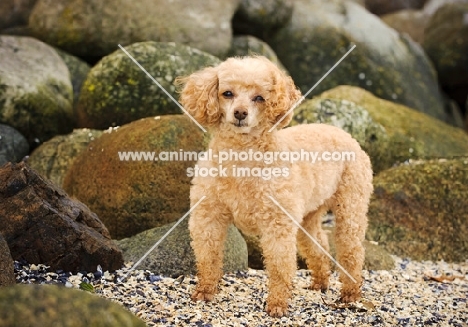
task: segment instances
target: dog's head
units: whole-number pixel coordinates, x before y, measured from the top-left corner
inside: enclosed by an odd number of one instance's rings
[[[176,83],[183,86],[180,97],[180,101],[184,108],[203,126],[232,130],[237,133],[249,133],[255,130],[260,131],[268,130],[280,120],[276,128],[281,129],[290,122],[293,112],[287,113],[291,108],[301,97],[300,91],[296,88],[292,79],[266,58],[258,56],[258,57],[231,58],[215,67],[206,68],[187,77],[177,79]]]

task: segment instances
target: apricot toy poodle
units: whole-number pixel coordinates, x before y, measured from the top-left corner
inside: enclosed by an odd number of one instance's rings
[[[181,88],[180,103],[197,121],[210,130],[212,136],[209,146],[213,156],[197,163],[199,175],[194,175],[190,192],[191,206],[205,196],[191,214],[189,224],[193,249],[197,260],[198,283],[192,296],[193,300],[213,301],[222,273],[224,244],[229,224],[233,224],[245,233],[259,236],[269,280],[269,292],[265,309],[271,316],[280,317],[286,314],[297,264],[296,250],[304,257],[313,277],[311,289],[325,291],[329,286],[330,264],[328,256],[311,240],[311,236],[328,252],[327,236],[321,228],[321,218],[330,209],[336,217],[335,239],[338,263],[348,272],[340,271],[341,302],[352,302],[360,299],[364,256],[363,240],[367,226],[367,214],[369,199],[373,189],[371,164],[368,156],[348,133],[336,127],[323,124],[306,124],[286,128],[294,113],[290,110],[301,98],[301,93],[295,86],[292,79],[266,58],[256,56],[229,59],[215,67],[209,67],[176,81]],[[339,160],[341,154],[350,154],[343,160]],[[314,153],[316,160],[311,161]],[[299,224],[308,234],[304,233]]]

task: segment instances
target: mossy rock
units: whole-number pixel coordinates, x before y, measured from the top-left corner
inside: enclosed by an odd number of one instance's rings
[[[51,47],[30,37],[0,36],[0,122],[12,126],[25,136],[30,145],[37,145],[56,135],[70,132],[74,125],[72,106],[73,97],[71,81],[67,67],[55,50]]]
[[[96,327],[113,327],[117,326],[126,327],[146,327],[145,323],[123,307],[110,301],[84,291],[51,285],[16,285],[16,286],[0,289],[0,325],[4,327],[25,326],[39,326]]]
[[[371,200],[368,216],[369,224],[367,238],[376,241],[390,252],[397,255],[418,260],[442,260],[454,262],[463,262],[467,259],[468,247],[468,201],[468,157],[448,160],[443,159],[426,161],[417,161],[395,167],[382,172],[374,178],[374,194]]]
[[[179,44],[186,44],[215,55],[222,55],[226,53],[230,44],[232,35],[231,20],[241,0],[213,0],[169,1],[156,2],[152,0],[140,0],[136,3],[131,1],[73,0],[43,0],[36,3],[29,18],[29,27],[33,35],[47,43],[58,47],[72,54],[82,57],[100,58],[116,50],[119,43],[125,46],[137,42],[146,41],[175,42]]]
[[[62,187],[64,177],[70,167],[77,156],[87,147],[90,142],[98,138],[102,135],[102,131],[98,130],[84,129],[75,129],[72,133],[65,135],[59,135],[42,144],[32,152],[28,160],[28,164],[40,174],[50,180],[56,185]]]
[[[120,49],[105,57],[95,66],[90,71],[82,88],[77,108],[78,123],[80,127],[104,129],[110,126],[119,126],[146,117],[167,114],[179,114],[183,111]],[[125,48],[151,76],[157,80],[160,85],[176,99],[179,97],[173,84],[176,77],[188,75],[202,68],[215,65],[220,62],[218,58],[188,46],[171,43],[144,42],[131,45]]]
[[[311,95],[315,95],[340,85],[353,85],[368,90],[379,97],[405,105],[454,125],[456,120],[445,111],[444,99],[440,90],[435,71],[429,59],[415,42],[387,26],[377,17],[371,14],[359,5],[350,1],[330,0],[325,3],[321,1],[295,0],[293,16],[287,25],[281,28],[270,38],[266,39],[303,93],[311,89],[324,74],[337,63],[354,44],[356,48],[314,89]]]
[[[191,239],[188,227],[188,223],[189,217],[186,217],[180,224],[176,226],[166,238],[158,245],[138,267],[138,269],[149,270],[156,274],[175,277],[182,275],[196,274],[196,262],[194,254],[190,244]],[[118,246],[123,250],[125,262],[136,262],[176,224],[172,223],[170,224],[148,230],[131,237],[117,241]],[[239,270],[245,270],[248,266],[247,261],[248,257],[247,250],[247,245],[239,231],[234,226],[230,225],[226,241],[224,252],[224,272],[233,272]]]
[[[339,127],[352,135],[367,153],[371,159],[374,172],[377,172],[388,167],[388,162],[392,160],[388,156],[389,139],[384,127],[378,123],[374,121],[368,111],[364,108],[352,102],[342,99],[328,99],[317,98],[303,102],[295,111],[295,114],[290,124],[292,126],[305,123],[324,123]]]
[[[117,128],[111,128],[100,137],[88,145],[75,160],[64,179],[63,188],[71,195],[77,198],[95,212],[108,229],[112,237],[118,239],[131,236],[148,229],[164,225],[180,218],[189,210],[189,190],[191,178],[187,176],[187,168],[194,165],[195,161],[141,160],[120,160],[119,152],[130,151],[154,152],[157,158],[160,153],[179,152],[180,148],[185,151],[203,151],[207,144],[206,135],[186,115],[167,115],[158,117],[145,118]]]
[[[380,169],[390,167],[395,163],[417,158],[423,159],[440,158],[448,158],[468,155],[468,136],[462,129],[454,127],[410,108],[388,101],[376,97],[369,92],[357,87],[347,86],[341,86],[320,94],[319,99],[337,99],[351,101],[368,111],[373,121],[383,126],[388,136],[388,142],[387,153],[381,157],[379,165]]]

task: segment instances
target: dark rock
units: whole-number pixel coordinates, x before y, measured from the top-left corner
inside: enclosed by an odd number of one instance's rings
[[[409,38],[399,34],[385,24],[377,17],[371,14],[359,5],[348,1],[332,0],[325,2],[318,1],[296,0],[293,17],[287,25],[283,27],[268,41],[303,93],[309,90],[355,43],[356,47],[313,91],[312,95],[319,94],[324,91],[340,85],[351,85],[358,86],[371,92],[376,96],[405,105],[452,124],[455,120],[445,110],[443,97],[439,87],[436,74],[429,59],[419,45]]]
[[[390,13],[398,11],[405,9],[421,9],[425,4],[428,0],[365,0],[365,7],[371,12],[377,15],[381,15]]]
[[[191,178],[187,177],[187,168],[194,165],[195,161],[156,160],[152,159],[143,160],[120,159],[119,152],[134,151],[153,152],[156,157],[163,152],[167,154],[171,151],[179,152],[179,150],[200,152],[205,150],[204,134],[186,115],[166,115],[164,116],[147,118],[136,121],[118,128],[110,129],[88,146],[75,160],[64,179],[64,189],[71,195],[88,205],[100,218],[109,230],[112,237],[118,239],[131,236],[151,228],[165,225],[178,219],[189,210],[189,190]]]
[[[30,13],[34,6],[37,0],[2,0],[0,3],[0,30],[7,28],[16,26],[21,25],[27,25]]]
[[[148,256],[136,269],[149,270],[153,273],[158,275],[173,276],[196,274],[195,257],[190,244],[191,239],[188,227],[188,223],[189,217],[186,217]],[[157,242],[173,227],[175,223],[170,224],[148,230],[134,236],[117,241],[117,243],[124,253],[124,260],[127,262],[136,262]],[[247,246],[239,231],[235,227],[231,225],[228,230],[224,253],[224,272],[230,272],[247,269]]]
[[[79,58],[63,51],[57,48],[56,49],[57,53],[62,59],[68,68],[73,89],[73,103],[75,106],[78,102],[79,95],[81,91],[82,86],[91,68],[88,64]]]
[[[41,145],[33,151],[28,160],[28,164],[40,174],[55,183],[56,186],[62,187],[64,177],[72,165],[76,157],[84,150],[85,150],[90,142],[98,138],[102,135],[102,131],[86,129],[76,129],[70,134],[56,136]]]
[[[188,45],[215,55],[224,55],[229,48],[232,36],[231,26],[230,22],[238,5],[241,0],[194,0],[189,3],[182,1],[150,0],[141,0],[137,3],[130,1],[109,0],[105,2],[101,0],[39,0],[30,17],[29,24],[33,32],[37,37],[74,55],[101,57],[107,55],[116,50],[118,44],[127,45],[137,42],[148,41],[171,42]]]
[[[84,291],[51,285],[16,285],[16,286],[0,290],[0,325],[4,327],[25,326],[46,326],[101,327],[146,327],[145,323],[120,305]]]
[[[246,36],[235,36],[233,39],[230,51],[228,53],[227,57],[259,55],[265,56],[271,61],[280,67],[281,69],[286,70],[282,65],[279,60],[275,53],[267,43],[253,36],[248,35]]]
[[[23,159],[29,152],[29,146],[27,141],[24,136],[20,134],[17,130],[7,125],[0,124],[0,167],[9,162],[17,162]]]
[[[369,211],[369,225],[367,238],[376,241],[390,252],[397,255],[418,260],[442,260],[454,262],[463,262],[467,259],[468,247],[468,241],[466,236],[468,232],[468,204],[466,200],[468,196],[468,157],[448,160],[443,159],[427,161],[418,161],[398,166],[382,172],[374,178],[375,192],[371,201]]]
[[[424,49],[433,62],[437,71],[440,83],[447,94],[457,102],[461,108],[464,108],[466,99],[468,95],[468,2],[463,3],[451,3],[441,6],[430,19],[426,25],[423,45]]]
[[[53,269],[62,269],[75,272],[83,270],[94,271],[99,264],[106,270],[115,270],[121,268],[123,262],[122,253],[112,241],[106,228],[94,213],[81,203],[68,197],[65,192],[40,176],[23,162],[18,164],[8,163],[0,169],[0,230],[8,244],[13,258],[17,260],[25,260],[30,263],[40,263],[48,265]]]
[[[14,266],[14,262],[11,256],[9,248],[7,243],[0,233],[0,287],[14,285],[15,283]]]
[[[83,86],[77,107],[78,125],[82,127],[105,129],[111,126],[119,126],[146,117],[164,114],[179,114],[183,112],[121,49],[102,59],[96,66],[91,69]],[[182,45],[171,43],[145,42],[129,45],[126,49],[164,88],[175,98],[179,97],[173,84],[176,77],[188,75],[206,66],[213,66],[220,62],[218,58],[198,50]]]
[[[73,125],[72,98],[72,87],[68,70],[62,59],[52,47],[32,38],[0,35],[0,121],[13,127],[26,137],[30,145],[36,145],[58,134],[71,132]]]
[[[238,34],[254,35],[260,38],[264,38],[279,28],[285,25],[291,18],[294,4],[293,0],[242,0],[233,19],[233,25],[234,31]]]

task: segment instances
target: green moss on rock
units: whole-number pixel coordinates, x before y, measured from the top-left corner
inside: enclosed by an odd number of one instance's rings
[[[467,259],[468,247],[468,204],[466,200],[468,196],[468,157],[448,160],[443,159],[426,161],[417,161],[392,168],[382,172],[374,178],[374,194],[371,200],[368,216],[369,218],[368,239],[377,241],[391,253],[419,260],[441,260],[462,262]]]
[[[144,327],[146,324],[121,306],[110,301],[84,291],[49,285],[16,285],[16,286],[0,289],[0,325],[4,327],[25,326],[36,326],[101,327]]]
[[[131,236],[148,229],[169,223],[178,219],[189,210],[189,190],[191,178],[187,176],[187,168],[194,165],[195,161],[174,161],[150,160],[132,161],[120,160],[118,152],[135,151],[153,152],[157,155],[163,152],[195,151],[199,152],[205,149],[207,142],[205,134],[185,115],[166,115],[142,119],[115,129],[109,129],[99,138],[92,142],[88,146],[75,160],[64,180],[64,189],[84,203],[97,214],[108,229],[112,237],[118,239]]]
[[[430,159],[435,158],[449,158],[468,155],[468,135],[461,129],[452,126],[410,108],[388,101],[376,97],[369,92],[357,87],[347,86],[341,86],[320,94],[319,99],[337,99],[351,101],[363,108],[368,112],[373,121],[383,126],[388,136],[388,142],[387,153],[381,157],[379,166],[383,168],[391,167],[394,163],[416,158]]]
[[[92,68],[82,88],[77,108],[78,124],[82,127],[104,129],[110,126],[117,126],[146,117],[165,114],[179,114],[183,112],[122,50],[118,50],[102,59],[96,66]],[[207,66],[215,65],[220,62],[218,58],[193,48],[173,43],[144,42],[131,45],[125,48],[154,79],[177,100],[177,93],[173,83],[176,77],[188,75],[193,72]]]

